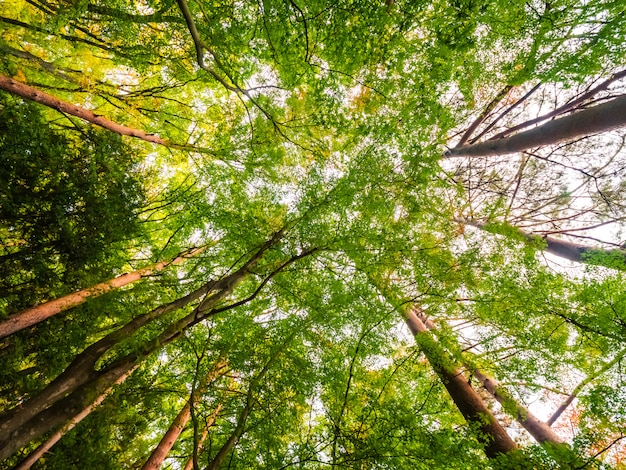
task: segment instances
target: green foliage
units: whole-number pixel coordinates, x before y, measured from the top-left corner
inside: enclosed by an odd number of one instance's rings
[[[520,165],[532,181],[505,180],[513,162],[471,162],[465,174],[440,160],[442,149],[507,84],[519,95],[539,80],[552,84],[556,93],[624,64],[624,2],[436,0],[431,2],[340,0],[238,2],[150,0],[134,4],[120,1],[9,0],[0,5],[0,72],[125,126],[160,135],[169,145],[153,145],[89,126],[70,116],[3,93],[0,99],[0,318],[19,310],[201,247],[190,257],[0,340],[0,409],[23,409],[50,386],[64,382],[73,362],[94,360],[88,380],[101,379],[129,357],[138,368],[37,463],[37,468],[140,468],[200,382],[223,359],[225,370],[207,386],[164,465],[181,469],[196,448],[199,468],[206,468],[231,441],[223,468],[343,468],[366,469],[570,468],[581,462],[604,469],[620,459],[625,400],[617,351],[624,350],[625,288],[622,277],[605,268],[622,268],[623,252],[590,251],[583,261],[605,267],[578,273],[550,268],[538,254],[546,244],[521,232],[511,220],[556,228],[587,223],[570,188],[545,160],[530,160]],[[463,370],[468,363],[493,372],[520,402],[544,400],[544,408],[554,409],[564,396],[545,390],[572,392],[580,376],[590,378],[575,404],[579,419],[565,446],[533,446],[520,436],[518,451],[487,461],[476,426],[467,424],[435,371]],[[438,329],[431,335],[412,338],[401,318],[412,304],[424,309]],[[47,439],[55,429],[48,429],[6,461],[12,466]],[[479,231],[461,225],[459,214],[466,213],[492,221]],[[503,410],[493,407],[496,420],[520,435]],[[220,282],[237,271],[244,279],[224,291]],[[526,204],[514,208],[512,188],[527,195]],[[208,421],[214,419],[202,448],[196,445]],[[619,221],[621,205],[610,200],[610,212]],[[178,300],[182,305],[164,314],[160,308]],[[139,329],[127,327],[136,319],[147,320]],[[201,305],[220,295],[209,311]],[[181,13],[186,4],[194,25]],[[552,101],[546,92],[536,103]],[[106,343],[101,352],[86,348]]]

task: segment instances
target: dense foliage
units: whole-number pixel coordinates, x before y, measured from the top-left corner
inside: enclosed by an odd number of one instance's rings
[[[619,468],[625,451],[626,407],[622,358],[626,352],[626,292],[621,232],[625,218],[626,138],[623,128],[496,157],[445,158],[445,148],[507,136],[535,124],[529,120],[556,110],[559,118],[619,97],[626,60],[626,7],[622,1],[535,1],[437,0],[429,1],[198,1],[5,0],[0,9],[0,155],[0,458],[11,467],[51,442],[33,468],[142,468],[175,420],[187,416],[162,468],[382,468],[386,469],[549,468]],[[84,299],[4,336],[2,325],[36,305],[82,290]],[[538,443],[522,428],[530,412],[554,435]],[[489,422],[509,433],[512,449],[495,452]],[[463,384],[488,411],[476,414],[459,391]],[[494,395],[480,378],[483,373],[498,379],[503,387]],[[123,285],[106,283],[127,272],[137,276]]]

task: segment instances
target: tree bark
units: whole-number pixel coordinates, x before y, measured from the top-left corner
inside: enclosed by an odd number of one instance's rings
[[[586,378],[576,386],[569,396],[566,398],[548,420],[547,423],[550,427],[556,422],[563,412],[567,409],[582,390],[585,387],[596,379],[605,372],[611,368],[623,358],[626,354],[626,348],[616,355],[614,359],[604,365],[596,372]]]
[[[230,294],[233,290],[249,273],[252,268],[269,248],[283,235],[280,233],[267,242],[238,270],[219,281],[205,285],[209,292],[216,291],[213,295],[204,298],[191,313],[170,325],[157,337],[144,344],[141,349],[119,359],[104,370],[95,370],[95,364],[109,348],[100,348],[85,354],[91,347],[86,350],[52,383],[37,396],[10,411],[0,426],[0,436],[8,436],[0,441],[0,459],[7,457],[27,443],[50,431],[64,420],[70,418],[85,407],[84,396],[94,396],[94,383],[98,386],[97,392],[101,393],[105,386],[109,386],[121,375],[140,363],[144,358],[179,338],[185,330],[214,314],[234,308],[253,299],[263,286],[280,270],[294,261],[314,252],[309,250],[284,262],[265,279],[253,294],[245,299],[220,308],[214,308],[218,302]],[[59,404],[68,408],[64,413],[54,413]]]
[[[504,410],[514,415],[516,419],[529,433],[539,443],[543,443],[547,442],[555,444],[562,444],[564,441],[545,423],[532,414],[528,409],[520,404],[507,390],[500,386],[496,380],[488,376],[478,369],[474,369],[473,374],[483,385],[488,392],[499,402],[503,405]]]
[[[490,140],[475,144],[457,147],[444,152],[445,157],[479,157],[505,155],[543,146],[555,144],[578,137],[611,130],[626,125],[626,96],[621,96],[602,104],[590,108],[575,112],[570,115],[553,120],[527,131],[521,132],[512,136],[496,140]]]
[[[473,374],[483,385],[488,392],[499,402],[503,405],[505,411],[509,412],[513,410],[516,419],[531,435],[538,443],[549,442],[556,444],[560,444],[564,441],[551,430],[550,426],[537,418],[525,407],[520,404],[508,391],[500,386],[496,380],[488,376],[478,369],[473,368]],[[419,312],[418,317],[430,332],[436,328],[432,321],[426,317],[423,313]]]
[[[136,366],[114,381],[114,384],[108,388],[96,398],[94,402],[76,415],[67,423],[59,429],[25,459],[16,466],[13,470],[27,470],[49,450],[65,435],[94,410],[98,406],[104,401],[112,391],[115,385],[122,383],[136,368]]]
[[[532,242],[539,240],[543,240],[546,244],[544,251],[564,259],[575,262],[580,262],[622,270],[626,270],[626,251],[620,248],[610,249],[597,248],[582,244],[577,243],[548,236],[542,237],[542,236],[530,234],[520,229],[514,227],[521,236]],[[482,230],[494,233],[498,233],[497,228],[491,231],[488,224],[469,220],[456,220],[460,223],[478,228]]]
[[[201,450],[210,428],[214,423],[222,407],[222,404],[219,404],[210,416],[205,425],[201,435],[196,445],[194,442],[195,447],[194,450],[194,455],[198,455]],[[183,470],[192,470],[194,466],[194,456],[192,456],[187,462]]]
[[[176,441],[191,417],[191,407],[196,406],[199,401],[201,396],[220,373],[225,366],[226,368],[226,362],[220,359],[215,366],[205,377],[197,389],[186,403],[178,414],[161,440],[155,448],[146,462],[142,467],[142,470],[156,470],[160,469],[163,462]]]
[[[59,313],[79,305],[89,300],[126,285],[137,281],[156,272],[160,272],[170,265],[176,265],[201,252],[203,248],[188,251],[181,254],[171,261],[163,261],[142,269],[123,274],[117,277],[30,308],[21,311],[10,316],[0,323],[0,338],[2,338],[45,320]]]
[[[413,306],[404,315],[404,319],[411,332],[414,336],[419,347],[444,385],[455,404],[468,423],[475,426],[479,430],[478,439],[484,447],[485,453],[488,458],[495,458],[500,455],[516,450],[517,446],[496,419],[478,394],[471,386],[460,371],[449,364],[445,357],[445,353],[430,334],[427,326],[421,321]]]
[[[36,396],[12,409],[0,418],[0,436],[10,436],[39,413],[51,406],[59,399],[95,379],[104,372],[95,370],[98,360],[115,345],[127,338],[139,329],[159,317],[205,297],[191,314],[176,322],[168,328],[147,347],[147,353],[151,352],[151,348],[158,348],[176,338],[184,329],[197,323],[218,302],[231,293],[235,286],[247,276],[250,270],[261,258],[266,251],[283,236],[279,231],[275,236],[263,244],[247,262],[236,271],[218,281],[211,281],[191,293],[168,304],[159,307],[134,319],[123,327],[111,333],[87,348],[75,358],[71,364],[54,380]]]
[[[34,417],[23,426],[8,434],[3,433],[0,442],[0,461],[9,457],[25,445],[60,426],[66,426],[94,403],[94,398],[102,395],[117,382],[121,382],[136,366],[136,362],[128,359],[108,369],[94,380],[77,389],[67,396],[57,401]]]
[[[72,104],[55,97],[42,91],[3,75],[0,75],[0,89],[4,90],[10,93],[70,115],[74,116],[123,136],[127,136],[137,138],[147,142],[165,146],[169,148],[188,150],[209,154],[215,153],[209,149],[173,143],[154,134],[149,134],[142,130],[128,127],[110,120],[87,109]]]

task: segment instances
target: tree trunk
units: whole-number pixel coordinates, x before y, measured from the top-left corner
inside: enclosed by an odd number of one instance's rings
[[[146,343],[139,351],[119,359],[107,368],[99,371],[94,369],[97,362],[117,341],[105,341],[105,346],[99,346],[99,342],[81,353],[66,370],[37,396],[10,411],[0,426],[0,436],[9,436],[0,441],[0,459],[5,458],[27,443],[50,431],[64,420],[68,419],[87,406],[84,396],[94,396],[93,388],[96,383],[100,394],[105,386],[109,386],[122,374],[138,364],[146,357],[180,337],[184,331],[213,314],[231,309],[251,300],[273,275],[292,262],[313,252],[314,249],[293,257],[283,263],[266,278],[252,296],[224,307],[214,308],[217,303],[230,294],[233,290],[248,274],[250,270],[273,244],[283,236],[281,231],[259,249],[245,264],[232,274],[216,282],[211,282],[174,303],[185,300],[184,305],[188,304],[190,296],[199,299],[198,293],[216,291],[213,295],[202,300],[191,313],[170,325],[160,335]],[[56,413],[59,404],[65,407],[63,413]],[[117,334],[126,327],[111,334]]]
[[[219,404],[218,405],[211,415],[209,417],[204,428],[200,437],[197,443],[198,444],[194,443],[194,455],[198,455],[202,448],[205,440],[208,435],[209,429],[214,423],[223,405]],[[192,456],[187,462],[183,470],[192,470],[194,466],[194,456]]]
[[[457,147],[444,152],[445,157],[477,157],[505,155],[543,146],[555,144],[579,137],[607,131],[626,125],[626,96],[621,96],[602,104],[576,112],[570,115],[553,120],[527,131],[521,132],[512,136],[496,140],[490,140],[475,144]]]
[[[149,134],[142,130],[129,127],[119,124],[95,113],[87,109],[77,106],[62,100],[30,86],[3,75],[0,75],[0,89],[59,111],[82,119],[92,124],[102,127],[120,135],[134,137],[148,142],[157,144],[176,149],[191,150],[202,153],[213,154],[212,150],[192,146],[173,143],[154,134]]]
[[[137,317],[123,327],[111,333],[90,346],[77,356],[62,373],[42,390],[39,394],[14,408],[0,417],[0,435],[10,435],[36,415],[50,406],[56,401],[97,377],[99,372],[94,369],[97,362],[110,348],[127,338],[140,328],[155,319],[197,300],[211,291],[215,283],[210,282],[190,294]]]
[[[456,406],[470,425],[474,425],[479,431],[478,439],[484,446],[485,453],[488,458],[494,458],[500,455],[516,450],[516,445],[486,406],[481,398],[459,370],[450,365],[445,357],[445,353],[429,333],[427,327],[419,318],[415,311],[413,307],[404,314],[404,319],[410,330],[414,336],[419,348],[425,355],[434,371],[440,378]]]
[[[129,371],[118,378],[113,385],[108,388],[96,398],[94,402],[79,413],[57,431],[41,445],[14,468],[14,470],[27,470],[60,440],[66,434],[93,411],[112,391],[114,386],[123,382],[136,368],[136,366]]]
[[[514,415],[516,419],[529,433],[539,443],[543,443],[547,442],[555,444],[562,444],[564,441],[545,423],[536,417],[525,407],[520,404],[507,390],[500,386],[496,380],[486,375],[478,369],[474,369],[473,374],[483,385],[488,392],[499,402],[503,405],[504,410]]]
[[[561,415],[569,406],[583,389],[585,387],[614,366],[616,364],[626,355],[626,348],[619,353],[609,362],[605,364],[596,372],[586,378],[576,386],[569,396],[566,398],[548,420],[547,423],[550,427],[556,422]]]
[[[234,287],[246,277],[249,271],[258,261],[269,247],[279,239],[275,236],[263,245],[243,266],[233,273],[218,281],[211,281],[184,297],[139,316],[123,327],[111,333],[87,348],[75,358],[69,366],[39,394],[0,417],[0,435],[10,435],[38,413],[50,406],[57,400],[97,377],[101,373],[94,369],[98,360],[112,347],[130,336],[140,328],[157,318],[191,303],[205,296],[205,298],[193,312],[167,329],[157,340],[162,341],[169,341],[170,330],[173,326],[176,330],[170,334],[180,333],[181,329],[196,323],[202,313],[213,307],[220,300],[231,293]],[[207,297],[212,292],[216,293]]]
[[[171,261],[163,261],[148,267],[128,273],[123,274],[115,278],[109,280],[44,303],[21,311],[0,322],[0,338],[4,337],[45,320],[59,313],[79,305],[92,298],[97,297],[118,288],[137,281],[156,272],[160,272],[170,265],[176,265],[201,252],[203,248],[188,251],[181,254]]]
[[[626,270],[626,250],[618,248],[612,249],[595,248],[590,246],[548,236],[542,237],[542,236],[530,234],[520,229],[515,228],[519,234],[531,242],[539,240],[543,240],[546,244],[544,251],[564,259],[575,262],[581,262],[621,270]],[[498,233],[497,226],[491,229],[490,225],[478,222],[467,220],[458,220],[462,224],[469,225],[491,233]]]
[[[93,405],[94,401],[103,394],[117,382],[121,382],[136,366],[136,361],[128,360],[124,361],[109,369],[94,380],[74,391],[66,397],[56,401],[53,405],[42,411],[20,428],[9,434],[2,434],[0,441],[0,461],[9,457],[25,445],[60,426],[68,426],[86,409]]]
[[[225,366],[226,368],[226,362],[220,359],[215,366],[205,377],[197,389],[186,403],[178,414],[161,440],[155,448],[146,462],[142,467],[142,470],[156,470],[160,469],[163,462],[176,441],[191,417],[191,407],[196,406],[199,401],[201,396],[220,373]]]
[[[516,419],[533,437],[538,443],[549,442],[556,444],[560,444],[564,441],[552,431],[549,425],[541,421],[532,414],[527,408],[523,406],[505,389],[499,386],[498,382],[494,379],[488,376],[478,369],[473,368],[473,375],[482,383],[485,388],[496,400],[502,404],[505,411],[510,412],[512,411]],[[416,315],[429,331],[436,329],[435,325],[421,312]]]

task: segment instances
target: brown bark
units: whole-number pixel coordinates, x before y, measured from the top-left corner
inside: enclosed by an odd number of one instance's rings
[[[208,283],[190,294],[137,317],[123,327],[111,333],[87,348],[74,359],[66,369],[37,395],[4,414],[0,419],[0,436],[11,434],[36,415],[50,406],[56,401],[97,377],[99,373],[95,368],[97,361],[112,347],[127,338],[140,328],[155,319],[197,300],[211,291],[214,283]]]
[[[98,394],[102,391],[104,386],[108,386],[122,374],[138,364],[146,357],[180,337],[185,330],[214,314],[234,308],[253,299],[263,286],[280,270],[296,260],[308,255],[314,251],[313,249],[291,258],[283,263],[266,278],[252,295],[245,299],[220,308],[214,308],[216,304],[230,294],[235,287],[248,275],[249,271],[272,245],[283,235],[281,231],[267,242],[237,271],[219,281],[210,283],[204,286],[208,292],[215,291],[213,295],[205,297],[191,313],[170,325],[158,336],[144,345],[141,349],[120,359],[105,369],[95,371],[95,364],[110,347],[89,351],[91,347],[86,350],[56,379],[39,395],[10,411],[1,424],[0,436],[8,436],[4,439],[0,438],[0,459],[5,458],[27,443],[52,429],[84,408],[84,396],[93,396],[94,383],[98,386]],[[69,408],[62,413],[55,412],[59,406]]]
[[[498,140],[510,134],[543,121],[550,119],[566,112],[580,106],[586,101],[591,99],[601,91],[606,90],[610,84],[625,77],[626,77],[626,70],[623,70],[612,75],[611,77],[592,89],[577,98],[547,114],[541,116],[537,118],[526,121],[502,132],[490,138],[489,140]]]
[[[463,145],[471,137],[473,133],[485,120],[493,110],[502,100],[509,92],[513,87],[512,85],[506,85],[496,96],[485,108],[482,112],[469,127],[463,135],[459,141],[458,145]]]
[[[548,420],[547,423],[550,427],[556,422],[561,415],[569,406],[583,389],[585,387],[611,368],[623,358],[626,354],[626,348],[616,355],[614,359],[604,365],[596,372],[585,379],[576,386],[572,392],[561,404]]]
[[[72,104],[55,97],[42,91],[3,75],[0,75],[0,88],[10,93],[84,120],[92,124],[102,127],[120,135],[134,137],[149,142],[175,149],[190,150],[202,153],[214,154],[211,150],[187,145],[176,144],[153,134],[149,134],[142,130],[128,127],[110,120],[87,109]]]
[[[194,449],[194,455],[198,455],[201,450],[208,434],[210,428],[214,423],[222,407],[222,404],[219,404],[210,416],[205,425],[201,435]],[[187,462],[183,470],[192,470],[194,466],[194,457],[192,456]]]
[[[136,366],[114,381],[114,383],[95,399],[93,403],[77,414],[51,436],[42,444],[15,467],[14,470],[27,470],[60,440],[66,434],[93,411],[112,391],[115,385],[122,383],[136,368]]]
[[[582,262],[617,269],[626,270],[626,250],[618,248],[612,249],[595,248],[590,246],[548,236],[543,237],[531,234],[517,228],[518,233],[528,240],[531,241],[543,240],[546,244],[544,251],[567,260],[575,262]],[[469,225],[486,231],[490,231],[489,226],[483,223],[469,220],[458,220],[462,224]],[[497,233],[496,229],[493,233]]]
[[[575,112],[571,115],[552,120],[533,129],[521,132],[512,136],[496,140],[490,140],[471,145],[457,147],[444,152],[445,157],[477,157],[505,155],[543,146],[555,144],[579,137],[607,131],[626,125],[626,96],[621,96],[602,104]]]
[[[166,457],[191,417],[191,407],[197,405],[201,396],[226,366],[226,362],[220,359],[213,369],[207,374],[191,398],[187,401],[170,426],[159,443],[155,448],[146,462],[142,467],[142,470],[158,470],[161,466]]]
[[[30,308],[23,310],[10,316],[0,323],[0,338],[4,337],[45,320],[59,313],[79,305],[92,298],[97,297],[113,290],[137,281],[154,273],[159,272],[171,265],[176,265],[201,252],[204,248],[198,248],[181,254],[171,261],[163,261],[142,269],[123,274],[115,278],[72,293]]]
[[[96,398],[104,394],[106,390],[125,377],[136,367],[136,362],[129,358],[108,369],[94,380],[79,388],[64,398],[60,399],[38,414],[24,426],[8,434],[2,434],[0,440],[0,461],[7,458],[30,442],[38,438],[60,426],[64,426],[92,404]]]
[[[488,392],[499,402],[503,405],[504,410],[514,415],[516,419],[529,433],[539,443],[547,442],[561,445],[564,441],[545,423],[536,417],[525,407],[520,404],[507,390],[500,386],[496,380],[488,376],[478,369],[474,369],[473,374],[483,385]]]
[[[478,369],[474,368],[473,375],[482,383],[485,388],[497,401],[501,403],[506,411],[515,410],[513,414],[517,420],[533,437],[538,443],[549,442],[559,444],[564,441],[552,431],[549,425],[541,421],[532,414],[527,408],[523,406],[505,389],[500,386],[496,380],[488,376]],[[430,332],[436,328],[432,321],[425,316],[422,312],[415,313]]]
[[[157,348],[174,339],[186,328],[195,324],[218,302],[231,293],[234,287],[246,277],[249,271],[272,245],[283,236],[281,231],[271,239],[262,245],[256,253],[241,267],[233,273],[218,281],[212,281],[183,297],[137,317],[123,327],[111,333],[87,348],[75,358],[73,362],[54,380],[36,396],[14,408],[0,418],[0,436],[11,435],[39,413],[51,406],[58,400],[101,375],[102,371],[95,370],[96,362],[115,345],[127,338],[142,327],[159,317],[205,297],[204,299],[192,313],[172,325],[148,346],[148,352],[153,346]]]
[[[270,369],[271,365],[279,356],[282,352],[282,347],[272,355],[262,369],[250,382],[246,396],[246,402],[245,406],[239,415],[235,428],[228,439],[219,450],[215,457],[204,470],[216,470],[220,468],[225,459],[238,442],[244,433],[247,420],[258,400],[254,395],[259,384]],[[293,331],[286,340],[287,343],[297,332]]]
[[[485,453],[488,458],[495,458],[499,455],[516,450],[516,445],[486,406],[481,398],[458,369],[449,364],[445,353],[429,333],[428,328],[418,316],[420,312],[411,307],[404,315],[404,319],[415,338],[419,348],[425,355],[434,371],[440,378],[455,404],[468,423],[475,426],[479,431],[477,438],[484,446]]]

